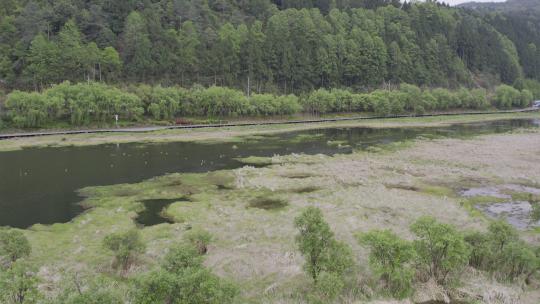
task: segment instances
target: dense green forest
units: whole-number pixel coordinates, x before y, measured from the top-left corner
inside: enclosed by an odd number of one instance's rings
[[[228,86],[250,91],[280,93],[303,92],[322,87],[349,87],[360,90],[404,82],[418,85],[454,87],[492,84],[481,83],[492,78],[510,84],[520,77],[540,79],[540,37],[538,15],[524,18],[497,12],[484,16],[467,10],[451,8],[438,3],[410,4],[384,0],[302,0],[298,1],[242,0],[136,0],[124,1],[102,0],[7,0],[0,3],[0,79],[7,88],[40,89],[48,85],[68,80],[73,82],[96,80],[119,83],[145,82],[189,86],[193,84]]]
[[[14,90],[34,90],[42,92],[30,94],[15,92],[4,98],[3,117],[15,127],[37,127],[63,117],[78,125],[101,120],[113,113],[120,113],[123,119],[136,119],[144,115],[158,119],[171,119],[178,115],[207,116],[252,115],[283,115],[303,111],[311,113],[362,111],[384,114],[465,108],[484,108],[492,104],[500,108],[528,105],[533,97],[540,97],[540,15],[534,10],[521,14],[510,11],[477,11],[451,7],[437,2],[411,3],[388,0],[315,0],[281,1],[259,0],[135,0],[125,1],[103,0],[8,0],[0,2],[0,86],[7,92]],[[462,94],[460,102],[442,101],[429,91],[437,86],[451,89],[450,96]],[[319,89],[348,91],[314,106],[312,101]],[[501,96],[493,90],[500,83],[513,85],[518,91],[508,95],[515,99],[500,103]],[[412,105],[393,93],[380,93],[388,89],[421,97]],[[333,106],[333,100],[343,100],[343,94],[354,96],[373,91],[368,97],[345,98],[348,106]],[[53,86],[65,82],[98,84]],[[411,93],[404,83],[419,87]],[[475,102],[468,101],[466,94],[474,96]],[[145,88],[141,82],[155,87]]]

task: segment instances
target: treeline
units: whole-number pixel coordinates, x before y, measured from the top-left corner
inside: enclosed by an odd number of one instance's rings
[[[529,106],[533,99],[532,93],[525,89],[520,91],[506,85],[499,86],[492,97],[483,89],[465,89],[451,90],[440,88],[423,90],[415,85],[403,84],[396,90],[376,90],[370,93],[356,93],[341,89],[320,89],[307,94],[295,95],[252,94],[247,96],[241,91],[228,88],[214,86],[207,88],[196,86],[191,88],[136,85],[127,86],[123,90],[101,83],[85,83],[73,84],[65,82],[39,93],[33,92],[14,91],[7,96],[1,119],[8,125],[21,128],[33,128],[53,125],[60,122],[68,122],[72,125],[79,126],[94,123],[111,123],[117,114],[122,121],[139,121],[145,119],[152,119],[158,121],[173,121],[177,118],[221,118],[226,117],[291,115],[300,113],[319,114],[347,112],[364,112],[379,115],[420,114],[430,111],[440,111],[474,109],[485,109],[494,106],[503,109]]]
[[[245,91],[266,92],[285,94],[307,92],[320,88],[350,87],[356,90],[372,89],[391,84],[409,83],[421,86],[457,87],[478,84],[488,87],[491,83],[500,81],[510,84],[522,77],[538,78],[539,35],[528,29],[528,23],[510,21],[492,22],[470,11],[452,8],[432,1],[412,4],[389,0],[291,1],[245,0],[197,1],[180,0],[94,1],[67,0],[61,1],[11,0],[0,3],[0,82],[8,88],[42,88],[68,80],[73,82],[100,80],[115,83],[160,83],[165,86],[178,84],[186,87],[195,84],[234,87]],[[505,22],[513,22],[513,32],[502,32]],[[521,31],[531,34],[513,39]],[[497,13],[493,20],[508,18]]]

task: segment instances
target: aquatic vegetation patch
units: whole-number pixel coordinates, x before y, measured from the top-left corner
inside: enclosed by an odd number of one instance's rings
[[[244,165],[250,166],[257,167],[257,168],[264,167],[274,164],[273,158],[269,157],[265,157],[249,156],[251,157],[239,158],[235,158],[235,161],[236,160]]]

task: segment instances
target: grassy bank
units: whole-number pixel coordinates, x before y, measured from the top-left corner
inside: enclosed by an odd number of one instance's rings
[[[301,130],[337,127],[361,127],[384,128],[419,127],[441,126],[445,125],[505,119],[517,119],[540,118],[540,112],[533,112],[529,113],[518,113],[483,115],[466,115],[431,117],[383,119],[316,123],[308,124],[255,126],[235,127],[227,127],[216,129],[188,129],[166,130],[144,133],[112,133],[65,135],[55,135],[40,137],[10,139],[0,141],[0,151],[8,151],[34,147],[48,147],[77,146],[94,145],[110,143],[149,142],[210,141],[232,141],[237,140],[242,136],[262,134],[268,134]]]

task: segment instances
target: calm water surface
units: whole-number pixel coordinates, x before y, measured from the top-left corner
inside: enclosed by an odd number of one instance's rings
[[[396,128],[382,129],[360,128],[331,128],[291,132],[254,138],[247,137],[242,143],[201,143],[185,142],[150,144],[131,143],[127,144],[112,144],[83,147],[45,148],[26,149],[20,151],[0,152],[0,226],[8,226],[25,228],[37,223],[46,224],[67,222],[84,210],[78,204],[82,198],[78,197],[77,190],[89,186],[106,185],[137,182],[156,176],[176,172],[205,172],[213,170],[236,168],[243,165],[234,159],[249,156],[269,156],[295,153],[320,154],[350,153],[357,149],[425,136],[456,137],[506,132],[518,128],[540,126],[539,120],[502,120],[492,122],[468,124],[429,128]]]

